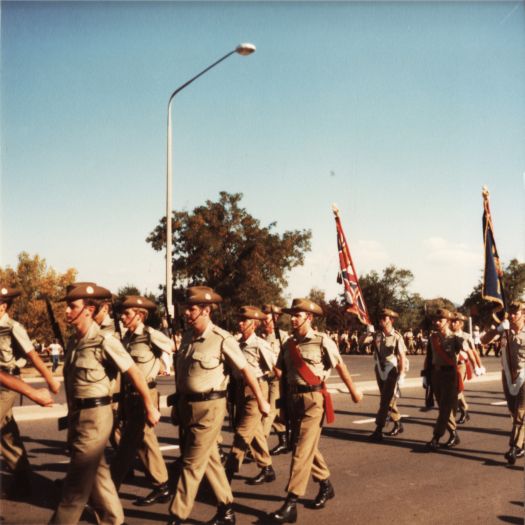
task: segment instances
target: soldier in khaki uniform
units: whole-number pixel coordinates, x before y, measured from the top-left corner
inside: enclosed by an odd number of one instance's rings
[[[453,333],[464,340],[466,348],[461,350],[458,355],[458,370],[464,384],[467,380],[471,379],[473,372],[476,375],[482,375],[484,369],[482,368],[480,359],[476,352],[473,340],[469,333],[463,331],[464,323],[468,318],[459,312],[452,312],[451,328]],[[470,420],[470,416],[468,412],[469,407],[465,395],[464,388],[458,395],[458,408],[460,415],[457,424],[463,424]]]
[[[149,423],[154,426],[160,419],[160,413],[150,400],[147,384],[137,367],[118,339],[110,335],[103,335],[94,319],[99,303],[110,293],[107,289],[94,285],[82,285],[71,288],[64,299],[67,303],[66,320],[75,329],[76,335],[68,342],[64,365],[64,378],[68,407],[68,440],[71,457],[66,476],[62,486],[61,500],[49,523],[66,525],[77,524],[88,500],[99,518],[99,523],[106,525],[121,525],[124,520],[123,509],[104,457],[104,450],[108,441],[113,422],[111,406],[111,379],[117,369],[126,374],[132,380],[144,403]]]
[[[167,523],[171,525],[182,523],[190,514],[201,481],[205,473],[218,502],[218,512],[209,524],[216,525],[235,524],[235,517],[232,507],[233,496],[224,468],[221,463],[217,444],[226,412],[226,391],[229,379],[225,369],[225,364],[240,371],[246,384],[253,390],[261,414],[269,414],[269,406],[249,368],[246,359],[234,337],[226,331],[214,325],[210,317],[213,307],[223,299],[209,287],[195,286],[186,291],[184,316],[190,328],[183,336],[180,348],[176,355],[177,410],[181,429],[182,441],[181,445],[182,469],[174,497],[170,505],[171,520]]]
[[[334,417],[330,399],[325,383],[334,367],[349,390],[354,402],[359,402],[362,398],[362,393],[355,388],[347,368],[344,363],[335,344],[326,334],[314,331],[312,324],[315,315],[323,315],[322,308],[308,299],[294,299],[291,308],[282,310],[291,314],[291,322],[293,334],[285,343],[277,365],[278,370],[284,375],[293,407],[292,426],[296,439],[294,444],[290,476],[286,490],[288,494],[282,507],[269,517],[279,523],[294,523],[297,519],[297,499],[305,493],[310,474],[321,486],[313,505],[315,509],[323,508],[328,500],[336,496],[329,479],[330,471],[318,447],[325,413],[329,423]]]
[[[404,377],[406,354],[406,349],[403,337],[399,332],[395,330],[393,324],[398,315],[395,311],[386,308],[381,311],[380,322],[381,330],[375,335],[374,344],[375,374],[381,396],[379,410],[376,417],[376,429],[369,439],[379,443],[383,438],[383,431],[388,415],[394,424],[393,429],[384,434],[390,436],[395,436],[404,431],[401,421],[401,416],[397,408],[396,397],[396,385],[403,382]]]
[[[463,339],[454,335],[448,326],[452,316],[449,310],[440,307],[433,316],[435,330],[430,333],[424,367],[427,372],[423,377],[428,377],[428,371],[430,370],[431,383],[439,409],[439,414],[434,429],[432,440],[427,443],[427,450],[434,451],[439,448],[439,440],[448,429],[450,436],[448,440],[444,445],[448,449],[460,443],[456,428],[456,415],[458,399],[459,375],[457,367],[457,357],[464,344]]]
[[[232,449],[227,461],[226,471],[229,479],[233,479],[233,474],[239,471],[247,451],[251,449],[254,460],[261,471],[257,476],[248,479],[247,483],[253,485],[274,481],[276,477],[274,472],[266,438],[263,427],[265,419],[259,410],[256,397],[250,387],[241,380],[240,410],[241,416],[235,432]],[[265,314],[255,306],[242,306],[238,313],[241,338],[239,343],[252,375],[256,378],[263,396],[267,401],[269,396],[268,387],[269,374],[273,372],[276,360],[269,344],[263,339],[257,336],[255,332],[260,322],[265,318]]]
[[[60,383],[53,377],[51,372],[45,365],[35,349],[24,327],[16,321],[10,318],[7,312],[13,300],[22,293],[17,290],[0,284],[0,370],[12,376],[20,376],[20,370],[17,364],[17,359],[23,357],[28,358],[46,381],[51,391],[56,394],[60,388]],[[16,392],[1,386],[0,391],[0,417],[1,451],[3,459],[13,475],[10,486],[6,490],[6,496],[17,498],[29,496],[31,492],[31,473],[28,459],[13,413],[12,408],[17,396]]]
[[[281,419],[277,409],[277,401],[280,397],[280,383],[279,378],[271,371],[269,379],[269,401],[271,409],[269,417],[263,419],[263,431],[267,440],[272,429],[276,432],[278,439],[278,443],[274,448],[270,450],[270,455],[278,455],[292,451],[288,443],[285,423]],[[282,313],[282,309],[274,305],[267,304],[262,307],[262,311],[266,314],[266,318],[262,321],[262,331],[261,335],[270,345],[277,362],[281,350],[280,345],[289,337],[286,332],[279,330],[280,339],[276,338],[275,323]]]
[[[137,452],[153,485],[153,490],[145,497],[136,499],[134,504],[140,506],[150,505],[159,502],[168,502],[170,495],[168,484],[168,474],[154,429],[148,425],[141,398],[128,379],[124,380],[122,386],[123,395],[121,399],[123,418],[124,422],[118,449],[111,463],[111,472],[113,480],[118,490]],[[149,312],[156,309],[156,304],[143,296],[127,296],[123,303],[122,321],[126,330],[122,343],[129,353],[148,385],[151,402],[155,407],[159,408],[159,394],[155,384],[160,370],[162,353],[172,354],[174,347],[173,341],[159,331],[144,324]]]
[[[524,447],[525,433],[525,303],[518,301],[513,301],[509,307],[510,324],[506,318],[496,329],[488,331],[482,338],[482,343],[487,344],[496,336],[501,335],[502,341],[502,378],[503,388],[508,408],[512,418],[512,427],[509,439],[509,450],[504,454],[509,464],[513,465],[517,459],[525,455]]]

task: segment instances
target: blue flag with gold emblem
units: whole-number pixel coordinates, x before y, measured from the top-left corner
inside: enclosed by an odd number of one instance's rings
[[[493,225],[490,211],[488,190],[484,187],[483,192],[484,206],[483,221],[483,231],[485,260],[483,281],[482,288],[482,298],[497,305],[496,312],[505,308],[505,295],[502,280],[503,273],[495,242]]]

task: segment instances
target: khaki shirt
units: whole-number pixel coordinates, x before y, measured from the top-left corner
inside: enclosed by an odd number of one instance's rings
[[[275,335],[275,331],[270,333],[264,333],[260,336],[270,345],[273,355],[274,354],[276,360],[278,359],[280,352],[280,343],[279,339]],[[279,330],[280,335],[280,339],[283,345],[289,336],[285,331]]]
[[[296,342],[302,358],[313,373],[323,381],[326,381],[330,375],[330,370],[343,362],[336,344],[327,334],[314,331],[312,328],[304,337],[299,339],[294,335],[288,338],[283,347],[283,351],[279,358],[277,367],[284,371],[287,375],[287,380],[289,385],[305,385],[307,384],[301,377],[297,371],[291,359],[290,352],[290,346],[293,340]]]
[[[106,315],[102,322],[100,326],[101,332],[104,335],[113,335],[117,337],[118,337],[113,319],[107,314]]]
[[[509,352],[506,351],[507,345],[507,331],[503,333],[501,344],[502,354],[505,353],[510,356],[510,369],[515,373],[520,373],[525,367],[525,326],[517,333],[512,330],[508,331],[510,338]]]
[[[258,379],[271,372],[276,363],[276,358],[273,353],[270,344],[254,333],[245,341],[241,340],[239,343],[241,349],[255,378]]]
[[[467,348],[466,343],[463,338],[459,337],[450,330],[447,329],[445,336],[436,330],[430,334],[429,341],[431,352],[431,362],[433,366],[449,366],[452,364],[444,360],[440,353],[434,348],[433,339],[437,336],[441,342],[441,347],[444,352],[453,363],[454,365],[457,364],[457,359],[459,351],[464,348]]]
[[[398,357],[402,354],[406,354],[406,347],[402,335],[395,330],[388,334],[387,334],[382,330],[375,335],[375,347],[377,358],[379,361],[380,366],[384,366],[388,363],[395,367],[398,365]]]
[[[0,366],[10,369],[16,367],[16,360],[21,355],[15,355],[15,351],[18,350],[23,354],[27,354],[35,349],[24,327],[16,321],[10,318],[8,314],[5,313],[0,319]]]
[[[177,391],[181,393],[203,393],[213,391],[223,391],[227,388],[229,377],[225,368],[226,363],[233,368],[241,371],[248,365],[247,360],[234,337],[228,332],[210,322],[202,335],[196,336],[192,330],[187,331],[183,336],[180,348],[176,355],[176,379]]]
[[[70,339],[64,362],[64,380],[67,398],[70,405],[74,399],[109,396],[112,391],[112,381],[117,371],[124,373],[133,365],[133,361],[118,339],[111,335],[103,335],[97,323],[93,322],[85,336],[80,338],[74,337]]]
[[[174,344],[172,340],[161,332],[143,324],[139,323],[134,332],[127,331],[123,338],[123,344],[129,353],[146,380],[148,382],[155,380],[159,373],[161,365],[160,357],[162,353],[171,354],[174,348]]]

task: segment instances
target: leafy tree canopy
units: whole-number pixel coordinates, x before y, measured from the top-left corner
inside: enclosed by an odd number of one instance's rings
[[[287,272],[304,263],[304,254],[310,250],[311,231],[307,230],[286,231],[281,235],[275,232],[276,222],[263,226],[240,205],[242,193],[232,194],[222,191],[218,201],[207,200],[204,205],[196,207],[192,212],[175,211],[172,218],[173,236],[173,273],[175,286],[206,285],[211,286],[224,297],[223,313],[229,316],[241,305],[271,302],[282,304],[282,290],[287,286]],[[166,220],[164,216],[146,239],[156,251],[164,250],[166,245]]]
[[[22,292],[21,296],[14,300],[9,310],[9,315],[23,324],[28,331],[30,337],[43,344],[50,344],[54,338],[45,303],[41,298],[47,296],[51,300],[56,319],[60,325],[62,333],[66,334],[65,311],[65,303],[58,301],[65,296],[66,286],[75,281],[77,271],[71,267],[62,275],[47,265],[46,260],[37,255],[31,256],[25,252],[21,252],[18,257],[18,263],[16,269],[8,266],[4,268],[0,267],[0,284],[17,288]]]

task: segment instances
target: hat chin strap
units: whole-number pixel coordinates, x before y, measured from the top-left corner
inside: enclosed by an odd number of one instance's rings
[[[79,318],[86,308],[86,307],[85,303],[81,310],[70,322],[70,324],[71,324]]]

